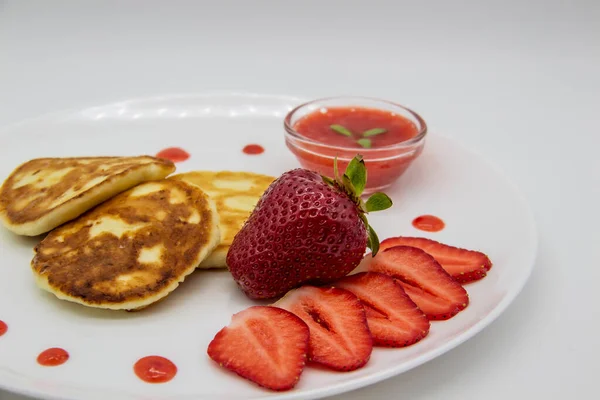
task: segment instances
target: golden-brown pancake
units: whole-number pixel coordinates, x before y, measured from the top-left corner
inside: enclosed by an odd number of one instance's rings
[[[206,260],[201,263],[200,268],[226,268],[226,256],[234,237],[241,228],[262,195],[275,178],[270,176],[246,172],[220,171],[196,171],[174,175],[168,179],[178,179],[199,186],[215,201],[220,218],[221,243]]]
[[[54,230],[36,247],[32,267],[37,282],[40,287],[55,294],[58,298],[97,308],[132,310],[145,307],[167,296],[206,258],[219,243],[220,238],[218,214],[213,201],[199,187],[175,180],[162,180],[145,183],[118,195],[76,219]]]
[[[19,166],[6,180],[0,189],[0,219],[9,230],[21,235],[34,236],[47,232],[64,223],[75,218],[95,206],[119,193],[146,181],[163,179],[175,170],[174,164],[170,161],[148,156],[133,157],[54,158],[34,159]]]

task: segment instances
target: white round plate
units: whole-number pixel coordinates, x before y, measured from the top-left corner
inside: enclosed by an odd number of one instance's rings
[[[227,325],[233,314],[253,304],[237,288],[227,271],[197,271],[164,301],[143,311],[131,313],[90,309],[60,300],[36,287],[29,266],[33,248],[39,239],[21,238],[0,227],[0,319],[8,324],[9,330],[0,340],[0,387],[39,398],[123,400],[128,399],[304,399],[324,397],[365,386],[411,369],[442,354],[470,338],[498,317],[521,290],[531,272],[537,245],[535,227],[528,206],[514,186],[482,158],[447,138],[430,133],[422,156],[388,193],[396,204],[389,210],[368,217],[381,238],[400,235],[420,235],[458,246],[485,251],[495,264],[485,279],[465,286],[471,299],[469,307],[449,321],[432,323],[430,334],[418,344],[402,349],[374,349],[370,362],[364,368],[348,373],[338,373],[307,367],[296,387],[288,392],[276,393],[265,390],[217,366],[206,355],[207,346],[218,330]],[[283,141],[283,118],[288,110],[302,101],[298,98],[244,94],[207,94],[163,97],[127,101],[88,109],[50,114],[9,127],[0,133],[0,178],[4,179],[19,164],[33,158],[42,157],[156,154],[161,149],[175,146],[183,148],[191,154],[190,160],[178,164],[178,172],[199,169],[252,171],[276,176],[299,165]],[[140,357],[161,354],[178,366],[178,374],[172,381],[162,384],[147,384],[136,378],[132,366]],[[62,347],[70,353],[70,359],[60,367],[43,367],[35,362],[40,351],[51,347]],[[422,214],[434,214],[446,221],[446,228],[438,233],[420,232],[411,227],[412,218]],[[243,153],[241,148],[250,143],[258,143],[266,149],[263,154],[250,156]]]

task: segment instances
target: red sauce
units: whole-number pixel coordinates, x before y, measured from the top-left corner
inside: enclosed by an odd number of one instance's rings
[[[416,228],[424,231],[433,232],[437,232],[442,230],[446,226],[443,220],[435,216],[431,215],[423,215],[416,218],[412,221],[412,225]]]
[[[40,365],[45,366],[57,366],[65,363],[69,358],[69,353],[61,348],[49,348],[38,355],[37,361]]]
[[[177,371],[176,365],[166,358],[158,356],[147,356],[137,361],[134,366],[134,372],[140,379],[148,383],[164,383],[170,381],[176,375]]]
[[[415,158],[419,156],[422,151],[422,145],[402,148],[394,147],[388,148],[384,147],[405,141],[414,137],[419,134],[419,129],[412,121],[407,118],[389,111],[368,108],[352,107],[342,107],[338,108],[328,108],[326,112],[318,110],[307,115],[297,121],[293,127],[300,135],[323,144],[334,146],[330,148],[325,148],[320,145],[308,144],[304,143],[297,146],[287,143],[288,147],[297,157],[303,167],[331,177],[334,173],[333,166],[334,157],[338,156],[338,167],[340,171],[344,171],[349,160],[358,154],[362,154],[368,171],[368,177],[365,193],[381,190],[390,185],[403,174]],[[362,136],[364,132],[376,128],[386,129],[384,133],[368,137],[370,144],[370,150],[358,143],[358,139],[367,139]],[[341,125],[351,131],[351,136],[346,136],[336,132],[330,127],[334,124]]]
[[[7,324],[1,320],[0,321],[0,336],[4,335],[7,332],[8,328]]]
[[[166,159],[176,163],[185,161],[190,158],[190,154],[184,150],[180,148],[176,147],[170,147],[172,148],[167,148],[157,153],[156,157]]]
[[[381,128],[387,131],[367,138],[371,141],[371,148],[393,145],[415,137],[418,133],[418,129],[412,121],[400,115],[384,110],[355,107],[340,107],[338,108],[329,108],[324,112],[318,111],[307,115],[295,123],[294,128],[297,132],[310,139],[336,146],[353,147],[360,149],[364,148],[356,141],[361,138],[363,133],[374,128]],[[350,131],[352,136],[345,136],[331,129],[333,124],[341,125]]]
[[[260,154],[264,152],[264,148],[262,146],[255,144],[249,144],[244,147],[242,151],[246,154],[251,155],[255,155]]]

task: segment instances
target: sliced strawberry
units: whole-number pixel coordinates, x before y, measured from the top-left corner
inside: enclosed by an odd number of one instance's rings
[[[209,345],[207,352],[210,357],[220,365],[257,384],[266,388],[279,391],[288,390],[295,386],[304,368],[309,340],[309,330],[307,325],[295,315],[281,308],[262,306],[254,306],[233,315],[230,325],[219,331]]]
[[[416,343],[428,334],[430,326],[429,321],[425,315],[409,297],[405,292],[400,284],[393,278],[383,274],[374,272],[365,272],[349,276],[335,282],[335,286],[352,292],[361,300],[366,312],[368,325],[375,345],[390,347],[404,347]]]
[[[359,299],[349,291],[336,288],[319,288],[312,286],[303,286],[288,293],[273,305],[289,310],[306,322],[310,329],[310,336],[308,354],[309,360],[335,370],[342,371],[349,371],[357,369],[365,365],[370,358],[373,342],[368,326],[364,309]]]
[[[435,258],[438,263],[451,275],[459,282],[464,283],[478,280],[484,278],[492,266],[492,262],[484,253],[451,246],[430,239],[415,237],[395,237],[384,240],[380,245],[381,250],[399,245],[420,248]]]
[[[422,250],[414,247],[404,246],[394,246],[381,251],[374,257],[367,255],[366,266],[369,271],[380,272],[391,276],[401,281],[406,292],[425,314],[430,319],[447,319],[455,315],[467,306],[469,301],[468,295],[464,288],[446,272],[434,258]]]
[[[445,320],[451,318],[454,314],[448,312],[449,310],[448,302],[444,299],[433,295],[417,287],[409,285],[399,280],[397,282],[402,285],[406,293],[419,307],[429,319],[436,320]]]

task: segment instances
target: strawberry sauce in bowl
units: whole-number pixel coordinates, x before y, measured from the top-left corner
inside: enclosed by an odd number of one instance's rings
[[[395,182],[421,153],[424,145],[427,128],[425,121],[416,113],[405,107],[388,101],[363,97],[333,97],[311,101],[301,105],[289,112],[284,121],[286,145],[295,155],[303,167],[327,176],[333,176],[333,161],[337,156],[339,169],[343,171],[352,158],[358,154],[363,156],[368,172],[366,194],[385,189]]]

